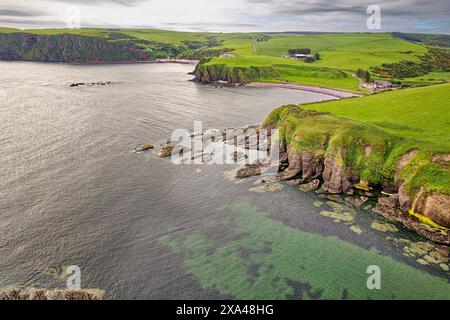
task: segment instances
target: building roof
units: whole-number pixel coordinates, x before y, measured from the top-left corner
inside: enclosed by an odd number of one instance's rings
[[[312,55],[308,54],[293,54],[293,56],[298,57],[312,57]]]
[[[387,86],[391,86],[392,84],[391,82],[387,81],[376,80],[375,83],[375,84],[380,85]]]

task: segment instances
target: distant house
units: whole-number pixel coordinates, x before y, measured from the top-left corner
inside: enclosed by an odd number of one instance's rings
[[[314,56],[310,54],[295,54],[291,55],[291,58],[294,59],[301,60],[305,60],[309,58],[313,58]]]
[[[308,54],[292,54],[290,55],[285,55],[281,56],[284,58],[288,58],[298,60],[305,60],[309,58],[313,58],[315,56]]]
[[[389,89],[390,88],[392,88],[392,83],[387,81],[383,81],[377,80],[371,83],[367,83],[363,84],[363,87],[373,91]]]
[[[392,83],[387,81],[378,81],[378,80],[374,82],[377,89],[387,89],[392,87]]]
[[[364,86],[363,87],[368,89],[371,90],[375,90],[376,88],[376,87],[375,83],[366,83],[362,85]]]
[[[236,54],[230,53],[224,53],[219,56],[222,58],[236,58],[237,56]]]
[[[296,60],[300,60],[304,61],[308,59],[313,59],[314,57],[314,55],[308,54],[301,54],[295,53],[297,54],[286,55],[280,56],[283,58],[287,58]]]

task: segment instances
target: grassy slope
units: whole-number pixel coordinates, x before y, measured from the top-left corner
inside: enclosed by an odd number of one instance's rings
[[[400,39],[395,38],[387,34],[341,34],[301,35],[272,35],[268,41],[258,42],[254,39],[249,39],[236,34],[224,38],[224,46],[234,49],[239,58],[217,58],[210,61],[208,65],[219,64],[225,64],[232,67],[272,66],[279,71],[282,79],[260,79],[264,81],[284,81],[358,91],[358,81],[351,75],[359,68],[365,69],[385,63],[391,63],[406,60],[416,61],[420,55],[426,54],[426,47]],[[287,54],[288,49],[298,47],[310,48],[315,52],[320,53],[322,59],[312,64],[283,58],[279,56]]]
[[[120,32],[137,38],[155,42],[166,43],[176,45],[181,45],[183,41],[206,41],[208,36],[215,36],[215,34],[203,33],[178,32],[172,31],[160,30],[136,29],[121,29]]]
[[[415,60],[417,55],[425,53],[426,49],[422,46],[398,39],[386,34],[349,34],[325,35],[311,35],[291,37],[286,36],[282,36],[257,45],[258,52],[265,55],[278,56],[286,54],[286,48],[299,47],[311,48],[315,52],[319,52],[323,59],[314,63],[319,66],[323,66],[354,71],[359,68],[367,69],[371,66],[403,60]]]
[[[5,28],[0,28],[0,32],[8,33],[11,32],[25,32],[42,35],[47,35],[70,34],[81,35],[95,37],[107,35],[108,33],[117,32],[129,35],[141,39],[145,40],[171,44],[180,44],[185,40],[198,41],[204,40],[209,36],[217,35],[212,33],[202,33],[180,32],[163,30],[153,29],[109,29],[93,28],[71,29],[32,29],[24,30]]]
[[[428,87],[408,89],[383,93],[366,97],[321,103],[307,104],[300,107],[282,107],[272,112],[265,123],[275,123],[282,129],[282,135],[290,143],[300,149],[308,149],[316,152],[332,153],[344,146],[348,151],[343,161],[347,166],[360,173],[362,180],[374,183],[393,180],[396,164],[402,155],[411,150],[419,150],[418,157],[403,169],[401,176],[407,183],[407,192],[413,197],[423,185],[429,192],[441,192],[450,195],[450,170],[432,162],[432,155],[450,153],[450,141],[448,137],[450,126],[450,84],[443,84]],[[301,108],[329,113],[312,116]],[[369,157],[365,156],[365,146],[371,146],[373,150]],[[298,142],[296,136],[302,137]]]
[[[0,33],[6,33],[19,32],[22,30],[11,28],[0,27]]]
[[[426,75],[412,78],[406,78],[402,80],[403,85],[404,84],[421,85],[423,86],[430,85],[438,83],[446,82],[450,82],[450,72],[431,72],[427,74]]]
[[[431,145],[438,150],[450,152],[450,141],[448,137],[450,126],[450,84],[443,84],[430,87],[418,88],[414,88],[406,90],[387,92],[358,99],[351,99],[315,104],[306,105],[305,107],[320,111],[325,111],[333,114],[373,125],[387,132],[401,137],[407,139],[411,139],[421,141],[430,146]]]

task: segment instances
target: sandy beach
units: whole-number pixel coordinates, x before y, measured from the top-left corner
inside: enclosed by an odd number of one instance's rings
[[[289,89],[306,91],[323,94],[331,96],[339,99],[355,97],[361,96],[359,95],[348,92],[332,89],[318,87],[312,86],[308,86],[296,84],[274,83],[267,83],[256,82],[245,85],[251,87],[272,87]]]

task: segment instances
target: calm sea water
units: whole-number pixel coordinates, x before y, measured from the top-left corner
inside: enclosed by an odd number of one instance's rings
[[[108,299],[241,298],[307,299],[316,298],[450,298],[449,274],[441,263],[418,263],[434,252],[420,238],[396,225],[397,231],[382,232],[371,228],[373,222],[391,223],[369,210],[355,210],[353,222],[343,222],[327,216],[326,212],[344,210],[313,193],[304,193],[292,186],[282,184],[283,189],[275,192],[255,192],[255,178],[239,183],[226,178],[230,166],[174,166],[169,160],[157,158],[154,153],[134,154],[133,147],[140,143],[158,143],[166,140],[175,128],[193,129],[193,121],[202,120],[205,128],[221,128],[260,123],[272,109],[282,104],[307,102],[328,99],[322,95],[304,92],[265,88],[217,88],[188,82],[193,66],[161,64],[78,66],[0,61],[0,287],[20,286],[59,287],[65,285],[60,271],[71,264],[81,266],[83,287],[104,289]],[[368,290],[366,283],[370,264],[381,267],[382,290]],[[70,87],[71,82],[113,82],[107,86]]]

